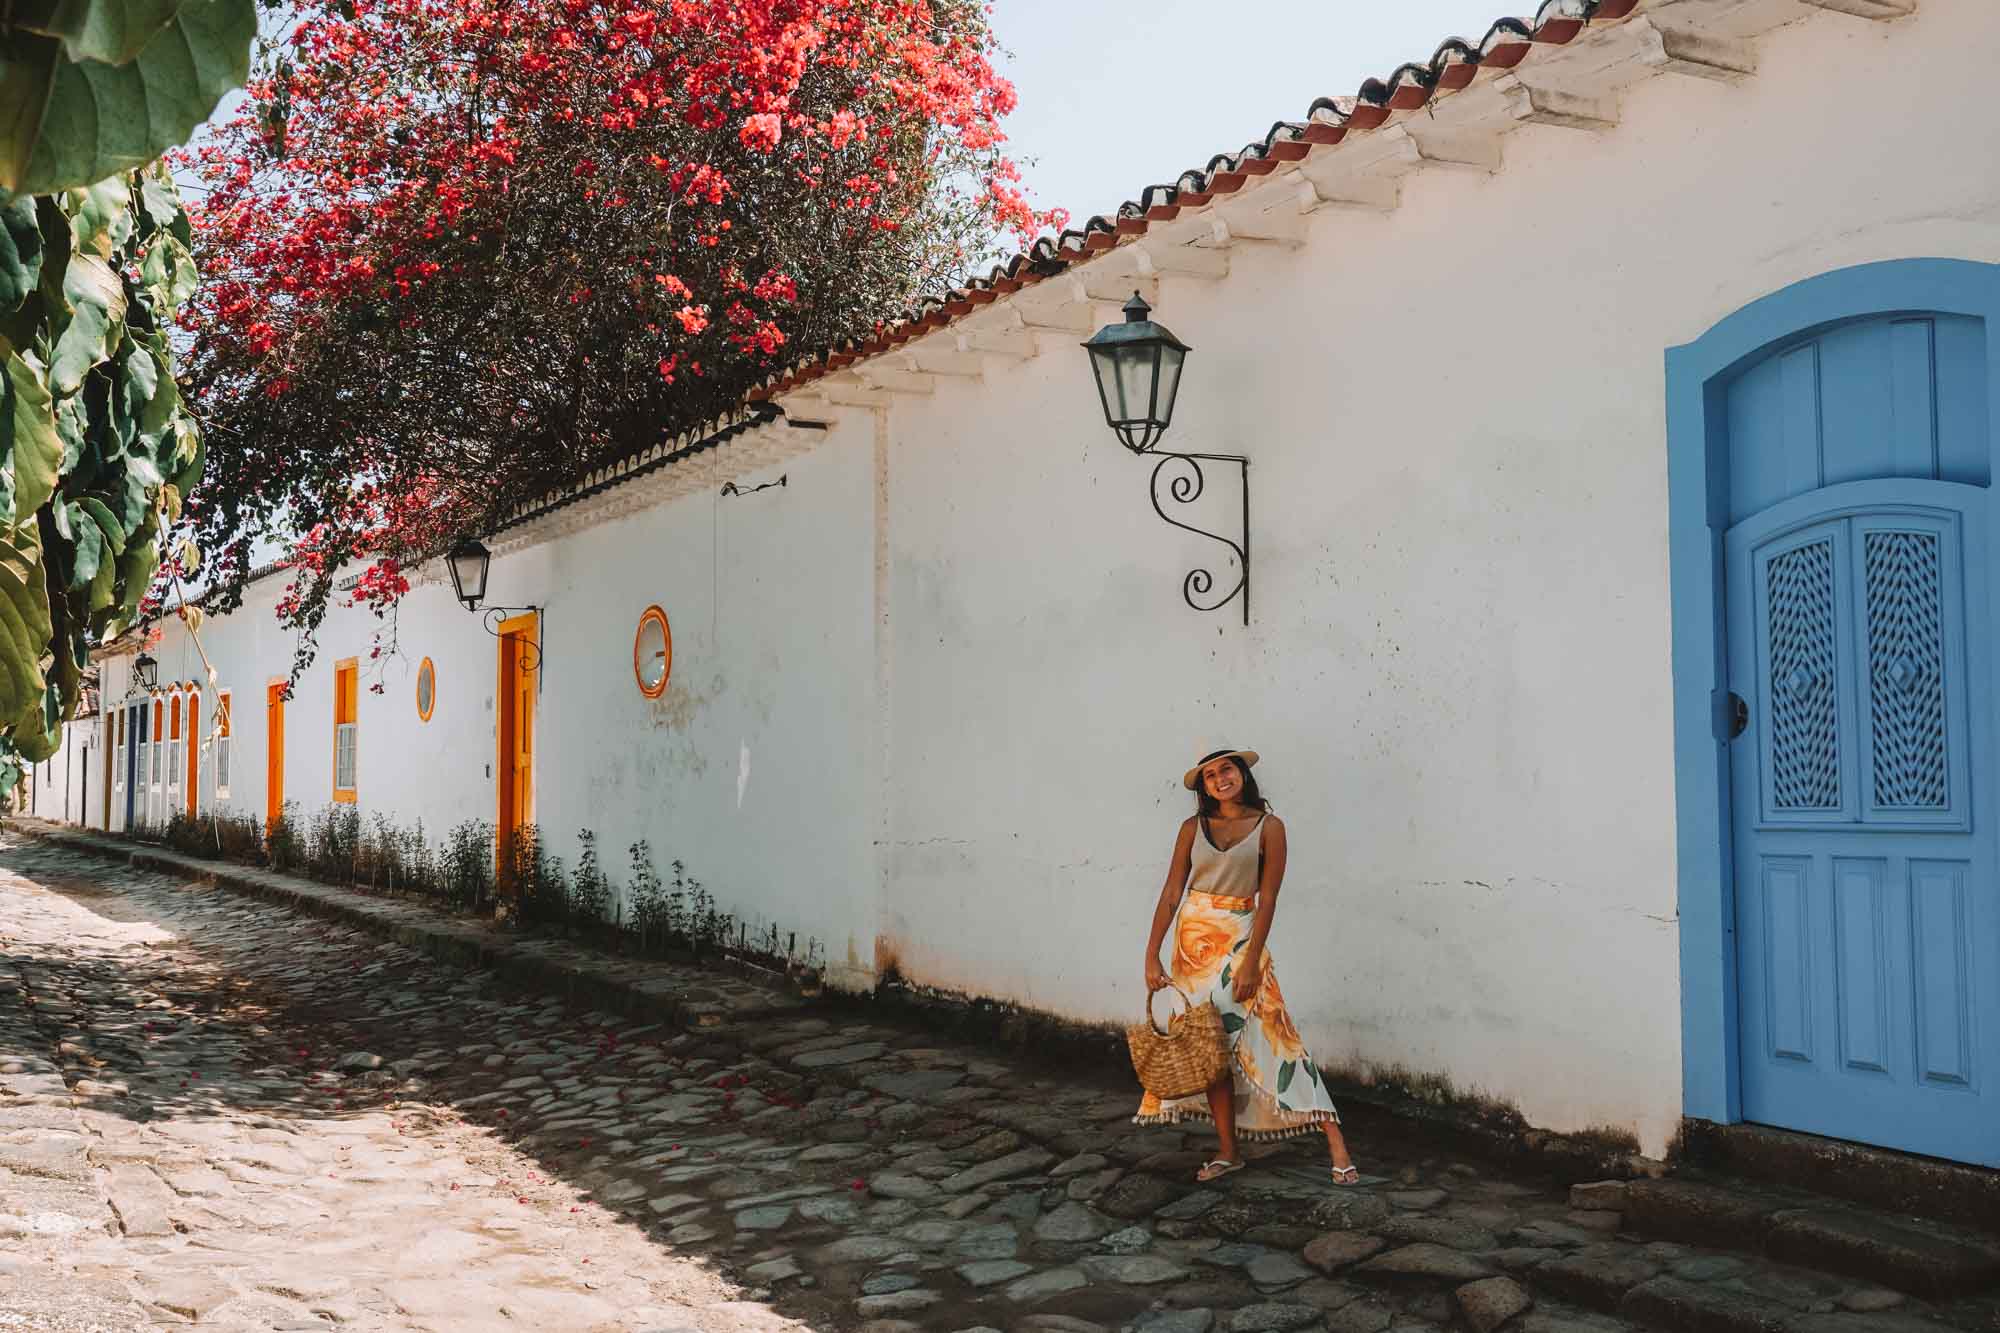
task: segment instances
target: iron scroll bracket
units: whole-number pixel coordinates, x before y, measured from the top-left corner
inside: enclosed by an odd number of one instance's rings
[[[518,607],[489,607],[482,610],[482,623],[487,633],[504,642],[508,637],[514,637],[522,649],[518,665],[521,670],[531,672],[537,671],[543,659],[543,654],[538,641],[546,608],[535,606]],[[538,632],[535,640],[523,635],[510,636],[502,633],[500,627],[509,617],[534,612],[537,617],[536,627]]]
[[[1183,599],[1192,610],[1215,612],[1241,596],[1243,624],[1248,627],[1250,614],[1250,543],[1248,457],[1237,455],[1154,452],[1158,460],[1149,483],[1149,497],[1158,516],[1168,524],[1222,544],[1235,555],[1241,575],[1219,599],[1210,597],[1216,581],[1213,571],[1199,566],[1187,572],[1182,585]],[[1204,492],[1206,481],[1201,462],[1236,463],[1241,476],[1241,542],[1172,517],[1161,503],[1161,477],[1172,464],[1186,469],[1167,478],[1166,494],[1178,506],[1195,503]]]

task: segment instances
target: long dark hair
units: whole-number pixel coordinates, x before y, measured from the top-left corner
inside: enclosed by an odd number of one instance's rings
[[[1225,756],[1230,756],[1229,762],[1236,766],[1242,778],[1243,786],[1239,800],[1242,805],[1269,812],[1270,803],[1262,796],[1258,785],[1248,766],[1230,750],[1213,751],[1198,762],[1195,789],[1198,814],[1203,818],[1219,814],[1219,802],[1208,792],[1198,770],[1213,760]]]

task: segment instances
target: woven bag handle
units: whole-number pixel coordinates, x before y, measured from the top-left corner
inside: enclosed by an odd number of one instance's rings
[[[1149,993],[1146,1008],[1147,1021],[1156,1035],[1165,1038],[1171,1034],[1160,1026],[1154,1014],[1153,1001],[1161,991],[1157,990]],[[1187,1010],[1191,1010],[1193,1006],[1192,998],[1179,987],[1170,981],[1162,990],[1172,990],[1181,997]]]

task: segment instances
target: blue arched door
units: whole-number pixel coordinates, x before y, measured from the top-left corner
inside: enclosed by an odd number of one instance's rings
[[[2000,314],[2000,268],[1952,261],[1900,261],[1814,278],[1753,304],[1669,357],[1684,1026],[1689,1114],[1745,1120],[2000,1166],[2000,766],[1996,762],[1992,465],[1997,437],[1988,397],[1996,366],[1989,314]]]

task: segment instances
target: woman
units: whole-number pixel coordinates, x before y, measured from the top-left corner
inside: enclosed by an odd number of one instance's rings
[[[1276,1139],[1323,1131],[1329,1146],[1334,1184],[1353,1185],[1359,1182],[1328,1092],[1289,1015],[1265,948],[1287,862],[1285,826],[1270,810],[1249,770],[1259,759],[1254,751],[1223,750],[1206,756],[1183,776],[1184,786],[1197,793],[1197,813],[1182,824],[1151,927],[1145,962],[1147,994],[1174,985],[1196,1004],[1212,999],[1222,1014],[1231,1045],[1230,1070],[1202,1094],[1164,1103],[1148,1092],[1134,1122],[1161,1125],[1192,1118],[1212,1121],[1221,1139],[1217,1157],[1202,1167],[1196,1179],[1207,1182],[1242,1168],[1236,1138]],[[1171,922],[1175,929],[1171,971],[1161,966],[1160,948]]]

